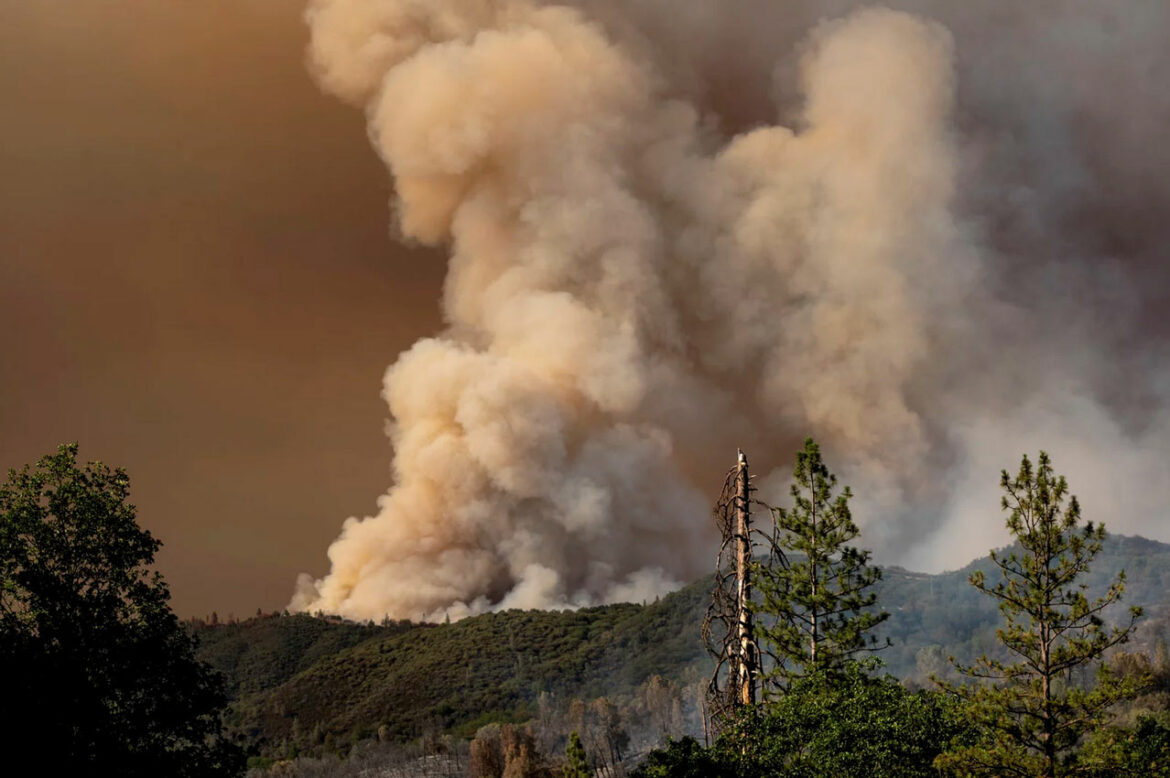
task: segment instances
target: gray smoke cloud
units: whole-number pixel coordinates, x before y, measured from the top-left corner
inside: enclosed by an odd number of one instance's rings
[[[406,239],[449,248],[444,333],[420,341],[387,370],[383,391],[392,416],[393,483],[372,517],[349,519],[328,551],[332,570],[320,580],[302,575],[291,607],[356,617],[460,617],[496,608],[567,607],[654,597],[703,572],[712,561],[709,497],[739,445],[774,473],[761,481],[763,497],[782,500],[785,466],[801,438],[811,433],[858,496],[856,512],[877,559],[931,570],[961,564],[1006,538],[997,508],[997,473],[1027,451],[1048,448],[1092,516],[1115,530],[1161,535],[1170,422],[1164,352],[1170,156],[1160,138],[1170,121],[1169,9],[1160,3],[900,3],[870,8],[847,2],[588,0],[565,4],[517,0],[312,0],[308,12],[311,69],[324,89],[367,110],[370,138],[394,179],[396,224]]]

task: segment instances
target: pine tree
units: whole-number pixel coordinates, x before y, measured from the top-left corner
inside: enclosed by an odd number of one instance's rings
[[[817,445],[810,437],[797,455],[792,491],[792,509],[773,508],[775,530],[773,544],[780,552],[778,564],[758,565],[756,579],[761,598],[756,607],[764,618],[757,628],[765,651],[774,664],[764,672],[765,688],[770,694],[788,688],[795,679],[821,672],[838,673],[861,653],[880,649],[870,631],[888,618],[888,613],[872,611],[877,596],[871,589],[881,577],[880,568],[868,565],[870,552],[848,545],[860,532],[852,520],[848,502],[853,495],[847,486],[834,497],[837,480],[823,462]]]
[[[983,682],[964,686],[942,685],[968,702],[971,716],[984,726],[985,736],[977,743],[941,756],[937,764],[960,774],[1044,776],[1050,778],[1084,773],[1077,765],[1077,752],[1084,736],[1098,727],[1111,705],[1138,694],[1142,679],[1119,677],[1100,660],[1108,649],[1126,641],[1141,610],[1133,607],[1126,625],[1107,629],[1102,620],[1103,611],[1123,595],[1124,571],[1097,600],[1088,600],[1082,581],[1105,536],[1104,526],[1081,522],[1080,507],[1075,497],[1069,497],[1066,478],[1054,474],[1048,455],[1041,451],[1035,470],[1026,455],[1015,478],[1002,471],[1003,509],[1010,512],[1007,524],[1019,547],[989,554],[1002,576],[993,586],[980,571],[971,575],[971,585],[997,600],[1005,622],[996,635],[1015,661],[1010,663],[983,656],[972,666],[956,665],[961,672]],[[1098,664],[1098,682],[1094,688],[1084,689],[1068,681],[1074,670]]]
[[[563,778],[591,778],[593,772],[589,767],[584,747],[577,732],[573,731],[570,735],[565,753],[566,761],[562,774]]]

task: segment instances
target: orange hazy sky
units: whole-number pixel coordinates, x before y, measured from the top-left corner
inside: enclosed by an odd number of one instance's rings
[[[363,116],[318,92],[304,66],[305,31],[299,3],[273,0],[75,0],[66,3],[0,0],[0,414],[0,468],[33,461],[63,441],[79,440],[82,456],[127,468],[140,521],[165,543],[159,561],[180,615],[247,613],[284,607],[298,571],[325,572],[325,550],[348,515],[367,515],[391,481],[380,376],[401,349],[439,327],[438,294],[444,269],[442,256],[397,245],[389,232],[389,177],[365,141]]]

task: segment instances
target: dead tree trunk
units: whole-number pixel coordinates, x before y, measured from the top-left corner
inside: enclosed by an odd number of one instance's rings
[[[739,646],[737,690],[741,704],[748,707],[756,703],[756,680],[758,676],[758,664],[755,647],[751,608],[751,572],[752,556],[749,472],[747,459],[742,451],[738,451],[735,504],[736,524],[737,615],[738,639]]]
[[[741,707],[756,704],[759,673],[759,654],[755,639],[751,601],[752,597],[753,533],[751,518],[751,486],[747,457],[739,450],[736,465],[728,473],[721,496],[713,512],[723,537],[716,563],[715,584],[703,627],[703,637],[709,651],[716,659],[716,666],[708,687],[707,695],[712,727],[715,731]]]

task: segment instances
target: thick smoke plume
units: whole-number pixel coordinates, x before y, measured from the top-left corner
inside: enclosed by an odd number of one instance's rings
[[[935,568],[961,563],[1004,539],[996,498],[997,473],[1025,452],[1047,447],[1093,516],[1114,530],[1157,534],[1166,488],[1167,380],[1161,364],[1170,200],[1170,160],[1161,136],[1170,119],[1169,7],[1161,3],[898,3],[899,8],[854,8],[854,3],[745,0],[582,0],[564,5],[521,0],[313,0],[308,11],[312,68],[324,88],[368,112],[370,137],[394,179],[396,220],[405,239],[450,247],[443,334],[420,341],[387,370],[384,392],[392,416],[393,484],[373,517],[348,520],[329,551],[332,570],[320,581],[302,575],[292,607],[359,617],[459,617],[493,608],[562,607],[652,597],[705,570],[713,554],[707,504],[737,445],[777,472],[763,482],[766,497],[783,494],[784,468],[802,437],[814,434],[859,496],[857,512],[879,560]]]

